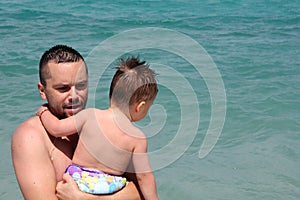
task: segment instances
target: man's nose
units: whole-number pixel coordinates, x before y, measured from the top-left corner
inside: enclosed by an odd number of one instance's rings
[[[70,88],[69,99],[69,101],[73,101],[73,102],[78,100],[78,92],[75,87],[76,86],[74,86]]]

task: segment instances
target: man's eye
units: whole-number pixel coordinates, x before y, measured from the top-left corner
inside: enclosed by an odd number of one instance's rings
[[[61,92],[65,92],[69,90],[69,87],[59,87],[55,89],[59,91]]]
[[[86,88],[87,86],[87,84],[85,83],[81,83],[76,85],[76,89],[77,89],[81,90]]]

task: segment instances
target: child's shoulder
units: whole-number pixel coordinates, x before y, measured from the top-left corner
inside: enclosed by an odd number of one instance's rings
[[[97,118],[101,118],[101,119],[105,118],[103,119],[111,118],[111,114],[107,109],[105,110],[106,109],[102,110],[97,108],[88,108],[84,110],[85,114],[85,115],[90,116],[97,116]]]
[[[87,108],[81,111],[82,112],[89,113],[96,112],[100,112],[104,111],[97,108]]]
[[[102,110],[95,108],[87,108],[83,110],[78,113],[79,115],[76,116],[81,116],[90,117],[94,115],[101,115],[103,111],[104,110]]]
[[[145,139],[146,137],[142,130],[132,124],[131,125],[127,127],[127,134],[138,140],[141,139]]]

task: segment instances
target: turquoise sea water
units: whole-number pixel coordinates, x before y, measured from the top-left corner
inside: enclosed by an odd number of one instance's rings
[[[149,116],[137,125],[145,129],[149,137],[149,151],[157,154],[175,140],[181,123],[188,127],[183,135],[192,136],[190,142],[185,142],[191,137],[182,137],[161,157],[165,160],[180,148],[180,154],[165,165],[162,164],[154,170],[160,199],[300,199],[300,107],[300,5],[298,1],[261,1],[255,0],[227,1],[180,1],[96,1],[88,0],[77,2],[42,2],[33,0],[19,1],[15,0],[9,1],[0,1],[0,37],[2,49],[0,55],[1,110],[0,145],[1,158],[0,165],[0,199],[22,199],[15,177],[11,161],[10,146],[11,136],[17,126],[28,117],[33,116],[41,102],[36,85],[38,81],[38,62],[42,53],[54,44],[67,44],[81,52],[84,57],[89,58],[90,53],[103,41],[125,31],[147,27],[165,28],[189,37],[202,46],[213,60],[217,68],[226,93],[226,115],[223,128],[216,144],[208,155],[200,159],[198,155],[208,129],[212,114],[211,110],[215,103],[211,101],[211,92],[203,77],[195,69],[189,61],[195,54],[192,50],[184,49],[191,58],[182,56],[160,49],[133,49],[130,53],[139,55],[147,61],[172,68],[186,80],[196,98],[200,116],[197,125],[191,124],[195,117],[195,105],[188,95],[188,100],[184,99],[187,89],[178,77],[168,76],[157,67],[161,82],[159,94],[156,100],[151,121]],[[110,67],[105,71],[95,95],[100,100],[95,102],[97,107],[107,107],[107,88],[113,72]],[[113,44],[105,54],[99,56],[100,61],[112,55]],[[165,41],[169,45],[182,41],[169,38],[171,42]],[[124,40],[124,44],[131,45],[130,41]],[[161,38],[166,38],[162,33]]]

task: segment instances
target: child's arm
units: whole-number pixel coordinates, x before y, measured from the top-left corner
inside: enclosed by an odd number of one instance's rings
[[[84,116],[84,111],[79,112],[76,116],[71,116],[67,118],[63,119],[60,120],[53,115],[48,109],[47,107],[43,106],[37,111],[37,114],[46,130],[52,135],[56,137],[68,136],[78,132],[82,129],[83,124],[85,123]]]
[[[158,197],[156,189],[156,182],[151,169],[150,164],[147,153],[147,143],[146,139],[138,139],[139,141],[136,146],[134,150],[132,159],[135,171],[139,186],[145,199],[146,200],[158,200]]]

